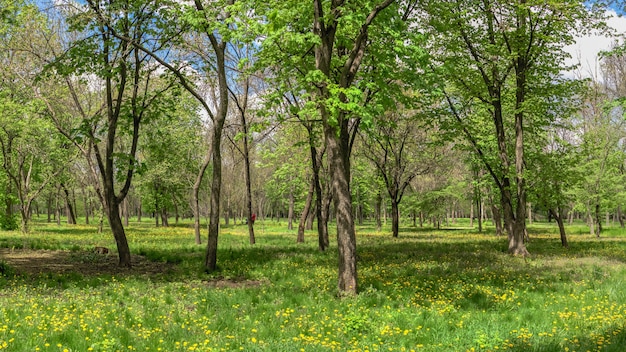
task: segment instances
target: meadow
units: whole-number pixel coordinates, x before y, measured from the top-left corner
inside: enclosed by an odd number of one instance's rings
[[[506,239],[496,237],[490,228],[482,234],[460,222],[455,229],[401,228],[399,239],[392,238],[389,229],[378,232],[370,225],[357,227],[360,295],[353,298],[338,298],[336,284],[336,244],[325,253],[317,251],[315,233],[307,232],[305,244],[295,244],[296,233],[287,229],[286,222],[259,221],[255,226],[257,245],[248,245],[246,225],[223,226],[220,236],[219,271],[208,275],[202,271],[205,246],[195,246],[191,227],[187,222],[170,228],[155,228],[151,222],[133,223],[126,229],[135,265],[131,270],[116,268],[115,253],[105,257],[91,252],[95,245],[116,248],[109,232],[99,234],[94,226],[49,224],[36,221],[32,234],[0,231],[0,351],[514,351],[625,351],[626,345],[626,231],[615,226],[599,239],[590,236],[581,224],[569,228],[570,249],[561,248],[555,224],[535,223],[530,228],[529,259],[506,255]]]

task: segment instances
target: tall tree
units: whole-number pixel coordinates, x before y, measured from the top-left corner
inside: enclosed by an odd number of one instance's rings
[[[357,293],[356,238],[350,184],[350,155],[355,133],[363,120],[366,126],[371,119],[381,113],[385,104],[381,98],[376,105],[372,103],[373,96],[385,97],[403,84],[393,78],[402,76],[397,73],[408,66],[396,64],[409,58],[414,59],[407,51],[415,52],[416,43],[406,36],[406,21],[416,2],[410,1],[395,5],[393,0],[370,1],[355,3],[341,0],[329,1],[317,0],[310,4],[292,1],[282,2],[266,2],[254,10],[258,15],[268,19],[264,34],[262,55],[266,55],[281,63],[281,71],[285,77],[294,77],[297,83],[293,91],[304,92],[311,98],[307,108],[310,115],[315,110],[321,122],[330,171],[332,195],[337,223],[337,241],[339,250],[338,287],[340,294],[352,295]]]
[[[45,107],[37,93],[42,87],[36,80],[41,71],[40,56],[46,56],[45,49],[46,20],[35,6],[18,1],[3,8],[2,13],[6,18],[0,25],[0,61],[2,68],[0,72],[0,144],[2,155],[2,168],[11,183],[6,196],[7,213],[5,224],[12,219],[12,194],[14,190],[20,205],[21,227],[23,232],[29,232],[29,222],[33,201],[60,172],[69,160],[70,153],[52,131],[53,127],[45,117]]]
[[[449,1],[425,2],[425,9],[429,14],[429,29],[436,40],[431,43],[434,56],[438,58],[447,81],[454,85],[464,98],[462,103],[482,106],[476,110],[482,117],[481,127],[491,120],[490,135],[495,137],[495,147],[487,148],[485,142],[491,137],[480,134],[480,130],[470,125],[459,112],[459,101],[448,94],[447,99],[461,129],[482,161],[500,191],[500,202],[503,212],[510,254],[528,255],[524,242],[527,192],[525,169],[525,134],[534,130],[536,124],[545,124],[545,120],[527,119],[535,101],[547,101],[555,92],[550,85],[559,84],[561,72],[566,54],[562,48],[573,41],[573,35],[580,30],[581,24],[588,25],[594,22],[587,8],[582,1],[553,2],[520,0],[512,2],[490,1]],[[496,158],[490,157],[488,149],[492,149]]]
[[[227,49],[230,38],[229,34],[233,28],[231,17],[231,7],[236,1],[230,0],[211,2],[196,0],[192,3],[166,2],[155,4],[140,4],[144,7],[144,14],[152,20],[152,38],[157,38],[158,46],[153,47],[122,31],[113,31],[112,36],[145,53],[177,77],[179,82],[202,106],[212,123],[212,134],[210,150],[212,167],[212,175],[210,201],[209,232],[204,266],[207,271],[217,270],[217,251],[219,230],[222,175],[222,162],[221,147],[223,130],[229,106],[229,78],[227,78]],[[111,17],[109,13],[103,11],[97,2],[87,0],[91,11],[97,15],[99,22],[108,27]],[[200,88],[203,84],[214,88],[214,97],[207,97]],[[201,80],[189,72],[205,73],[206,81]],[[173,51],[184,54],[176,57],[167,56]],[[197,178],[201,179],[205,169],[204,163]],[[185,39],[184,44],[177,40],[179,38]],[[180,51],[181,46],[185,51]]]
[[[104,23],[99,16],[93,16],[84,8],[65,9],[72,14],[70,21],[72,30],[82,33],[83,37],[78,40],[55,61],[54,69],[65,76],[82,122],[79,128],[68,131],[61,128],[62,132],[82,149],[87,158],[91,158],[91,150],[97,167],[96,176],[99,180],[96,190],[102,203],[117,246],[120,266],[131,267],[130,251],[120,214],[120,206],[129,192],[134,174],[138,165],[136,157],[139,141],[141,123],[165,106],[157,104],[173,83],[156,79],[156,66],[150,56],[132,46],[125,40],[120,40],[119,35],[156,50],[161,46],[151,40],[152,23],[146,4],[125,3],[89,3],[95,13],[106,14],[108,20]],[[100,109],[89,110],[80,100],[72,83],[72,77],[88,74],[97,77],[96,81],[100,83],[102,104]],[[121,143],[120,136],[129,136],[127,142]],[[87,149],[82,143],[85,139],[89,140]],[[53,118],[59,122],[59,116]]]

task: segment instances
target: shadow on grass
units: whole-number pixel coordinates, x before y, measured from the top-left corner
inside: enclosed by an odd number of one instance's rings
[[[424,287],[424,283],[434,285],[441,280],[458,284],[473,283],[502,288],[521,278],[533,277],[533,291],[550,292],[554,283],[578,280],[587,272],[581,272],[577,264],[568,262],[574,258],[594,257],[626,264],[626,241],[577,241],[572,238],[570,250],[561,249],[558,239],[536,238],[529,245],[532,255],[529,259],[509,257],[506,253],[506,238],[499,239],[456,236],[451,239],[443,233],[414,233],[398,238],[375,236],[359,236],[358,260],[361,289],[371,287],[387,295],[403,292],[408,294],[417,287]],[[337,266],[337,251],[334,245],[326,252],[319,252],[311,239],[306,245],[287,244],[285,235],[264,235],[256,246],[247,245],[245,236],[222,236],[226,243],[221,243],[218,252],[218,271],[210,274],[202,272],[206,245],[162,248],[159,244],[143,243],[131,245],[135,267],[129,270],[117,267],[117,258],[114,253],[103,259],[80,247],[72,251],[42,251],[35,238],[28,248],[39,249],[26,253],[21,259],[27,266],[42,268],[39,272],[28,272],[22,278],[25,284],[38,285],[52,279],[63,283],[59,288],[69,285],[93,284],[93,278],[104,276],[120,276],[142,280],[169,281],[207,280],[219,277],[254,280],[257,272],[266,270],[277,276],[289,277],[290,268],[298,267],[325,268],[335,271]],[[489,309],[493,302],[480,291],[469,290],[466,297],[456,303],[459,307],[478,310]],[[562,260],[562,269],[554,271],[547,270],[546,260]],[[411,282],[408,287],[389,286],[385,282]],[[437,293],[438,287],[429,287],[424,291],[431,295],[448,293]],[[336,276],[325,277],[331,287],[335,285]],[[11,262],[4,252],[0,252],[0,261]],[[9,242],[24,243],[22,238],[9,238]],[[6,238],[1,238],[0,247],[4,247]]]

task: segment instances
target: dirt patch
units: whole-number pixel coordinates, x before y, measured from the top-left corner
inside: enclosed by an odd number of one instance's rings
[[[0,259],[16,270],[16,274],[39,274],[52,273],[57,274],[76,273],[88,276],[93,276],[106,274],[119,275],[128,274],[149,276],[171,272],[174,268],[174,264],[153,262],[142,256],[131,255],[132,269],[119,267],[117,255],[111,253],[106,255],[92,252],[76,251],[58,251],[0,248]]]
[[[217,278],[210,280],[206,281],[207,287],[222,288],[241,288],[258,287],[264,284],[264,282],[259,280],[234,279],[224,278]]]

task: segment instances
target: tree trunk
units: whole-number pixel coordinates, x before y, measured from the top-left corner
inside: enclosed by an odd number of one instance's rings
[[[617,215],[619,223],[620,223],[620,227],[623,228],[625,227],[623,216],[621,209],[621,205],[618,205],[617,211]]]
[[[225,224],[227,227],[230,223],[230,197],[229,194],[226,198],[226,206],[224,210],[224,216]]]
[[[336,134],[335,129],[327,124],[325,128],[326,143],[329,154],[330,169],[332,181],[332,192],[337,221],[337,235],[339,258],[339,269],[338,286],[340,293],[352,295],[358,293],[357,280],[356,241],[355,228],[352,209],[352,199],[349,182],[350,178],[348,140],[346,135],[347,131],[347,122],[346,126],[341,129],[343,138],[338,138]]]
[[[241,123],[243,130],[243,151],[246,191],[246,203],[248,222],[249,242],[252,246],[256,243],[252,217],[252,200],[251,181],[250,158],[249,153],[248,132],[249,134],[246,115],[249,87],[249,80],[246,78],[245,84],[244,99],[243,104],[239,105]]]
[[[496,231],[496,236],[502,236],[504,231],[503,230],[502,219],[502,215],[499,208],[496,204],[492,204],[491,209],[492,207],[492,213],[494,224]]]
[[[341,295],[357,295],[357,287],[356,239],[352,205],[352,197],[350,189],[350,161],[351,143],[350,132],[348,128],[349,117],[345,111],[338,111],[333,114],[327,109],[325,103],[331,96],[328,85],[328,81],[333,81],[335,71],[333,67],[333,58],[336,35],[345,4],[341,1],[332,1],[329,13],[325,13],[323,0],[314,0],[312,5],[314,10],[313,33],[320,41],[314,46],[315,62],[315,67],[326,78],[317,85],[318,98],[322,101],[318,106],[322,123],[325,142],[328,149],[331,180],[331,186],[337,221],[337,235],[339,259],[338,282],[338,288]],[[392,4],[393,0],[386,0],[373,8],[354,41],[352,52],[348,60],[341,64],[340,75],[334,83],[340,88],[344,89],[352,87],[354,80],[366,51],[367,38],[369,25],[380,12]],[[339,98],[343,103],[347,103],[347,97],[340,93]]]
[[[308,217],[310,210],[313,196],[315,188],[314,181],[315,180],[311,179],[310,187],[306,198],[305,205],[300,218],[297,235],[297,243],[304,243],[305,223]]]
[[[191,206],[194,218],[194,226],[195,244],[201,244],[200,223],[200,215],[199,196],[199,192],[204,175],[207,168],[210,163],[211,159],[210,157],[211,153],[208,153],[201,165],[192,188],[192,193]]]
[[[180,216],[177,202],[175,198],[173,199],[173,203],[175,214],[175,224],[177,225],[179,224],[179,220]]]
[[[563,247],[568,248],[568,243],[566,234],[564,226],[563,217],[560,208],[557,208],[557,210],[551,209],[549,210],[557,222],[559,229],[561,242]]]
[[[122,222],[122,221],[119,215],[119,205],[114,199],[110,199],[110,197],[107,197],[110,203],[108,203],[109,211],[107,212],[109,223],[115,239],[118,251],[119,262],[119,266],[126,267],[131,267],[131,260],[129,247]]]
[[[89,224],[89,220],[90,214],[88,194],[84,186],[81,186],[82,190],[83,200],[85,216],[85,222],[88,226]]]
[[[52,214],[52,197],[50,196],[49,195],[46,201],[47,207],[47,222],[49,223],[51,222]]]
[[[595,206],[595,217],[596,233],[596,237],[599,238],[602,230],[601,218],[600,209],[600,205],[598,201]]]
[[[162,227],[169,227],[169,220],[168,222],[169,215],[166,207],[164,207],[161,210]]]
[[[330,208],[332,200],[332,193],[329,188],[330,187],[328,184],[324,193],[324,196],[322,204],[322,210],[320,214],[321,218],[320,222],[322,223],[322,228],[323,232],[319,235],[320,239],[323,243],[324,249],[320,248],[322,251],[328,247],[330,242],[329,241],[328,223],[330,218]],[[320,229],[318,223],[318,232]]]
[[[293,192],[293,188],[290,189],[289,198],[288,219],[288,230],[292,230],[293,228],[293,221],[295,209],[295,197]]]
[[[382,195],[380,191],[378,191],[376,196],[375,205],[375,211],[376,228],[379,233],[382,229],[381,211],[382,203]]]
[[[324,150],[318,153],[313,142],[312,132],[309,137],[310,149],[313,173],[313,182],[315,189],[315,209],[317,220],[318,244],[318,249],[321,251],[325,251],[329,244],[327,221],[327,216],[324,216],[324,210],[322,189],[319,175],[320,173],[320,168],[322,161]]]
[[[207,251],[205,259],[205,270],[211,272],[217,270],[217,254],[220,216],[220,202],[222,178],[222,171],[221,144],[222,134],[226,113],[226,106],[220,106],[224,111],[218,120],[213,122],[218,126],[214,126],[214,130],[212,144],[213,153],[212,157],[213,169],[213,176],[211,186],[209,225],[209,230],[207,242]]]
[[[594,218],[590,210],[588,210],[587,213],[587,223],[589,227],[590,233],[590,235],[594,236],[596,233],[596,226],[594,220]]]
[[[309,213],[307,217],[305,229],[310,231],[313,230],[313,223],[316,216],[316,212],[315,205],[313,204],[310,209]]]
[[[60,226],[61,222],[61,212],[59,202],[59,196],[60,190],[61,189],[57,188],[57,193],[55,199],[55,218],[57,226]]]
[[[398,203],[395,196],[391,196],[391,202],[392,222],[392,234],[394,238],[397,238],[399,234],[399,208]]]
[[[122,212],[124,216],[123,218],[124,222],[123,223],[125,227],[129,226],[129,207],[128,203],[129,203],[127,198],[126,197],[122,203]]]
[[[30,213],[29,215],[30,209],[30,201],[25,202],[27,203],[21,205],[20,209],[21,215],[21,231],[26,234],[29,233],[30,227],[29,228]]]
[[[67,188],[62,182],[61,185],[61,190],[62,188],[64,195],[65,193],[65,205],[67,208],[67,223],[71,225],[75,225],[76,223],[76,215],[74,215],[74,208],[72,205],[72,200],[70,197],[70,192]]]

